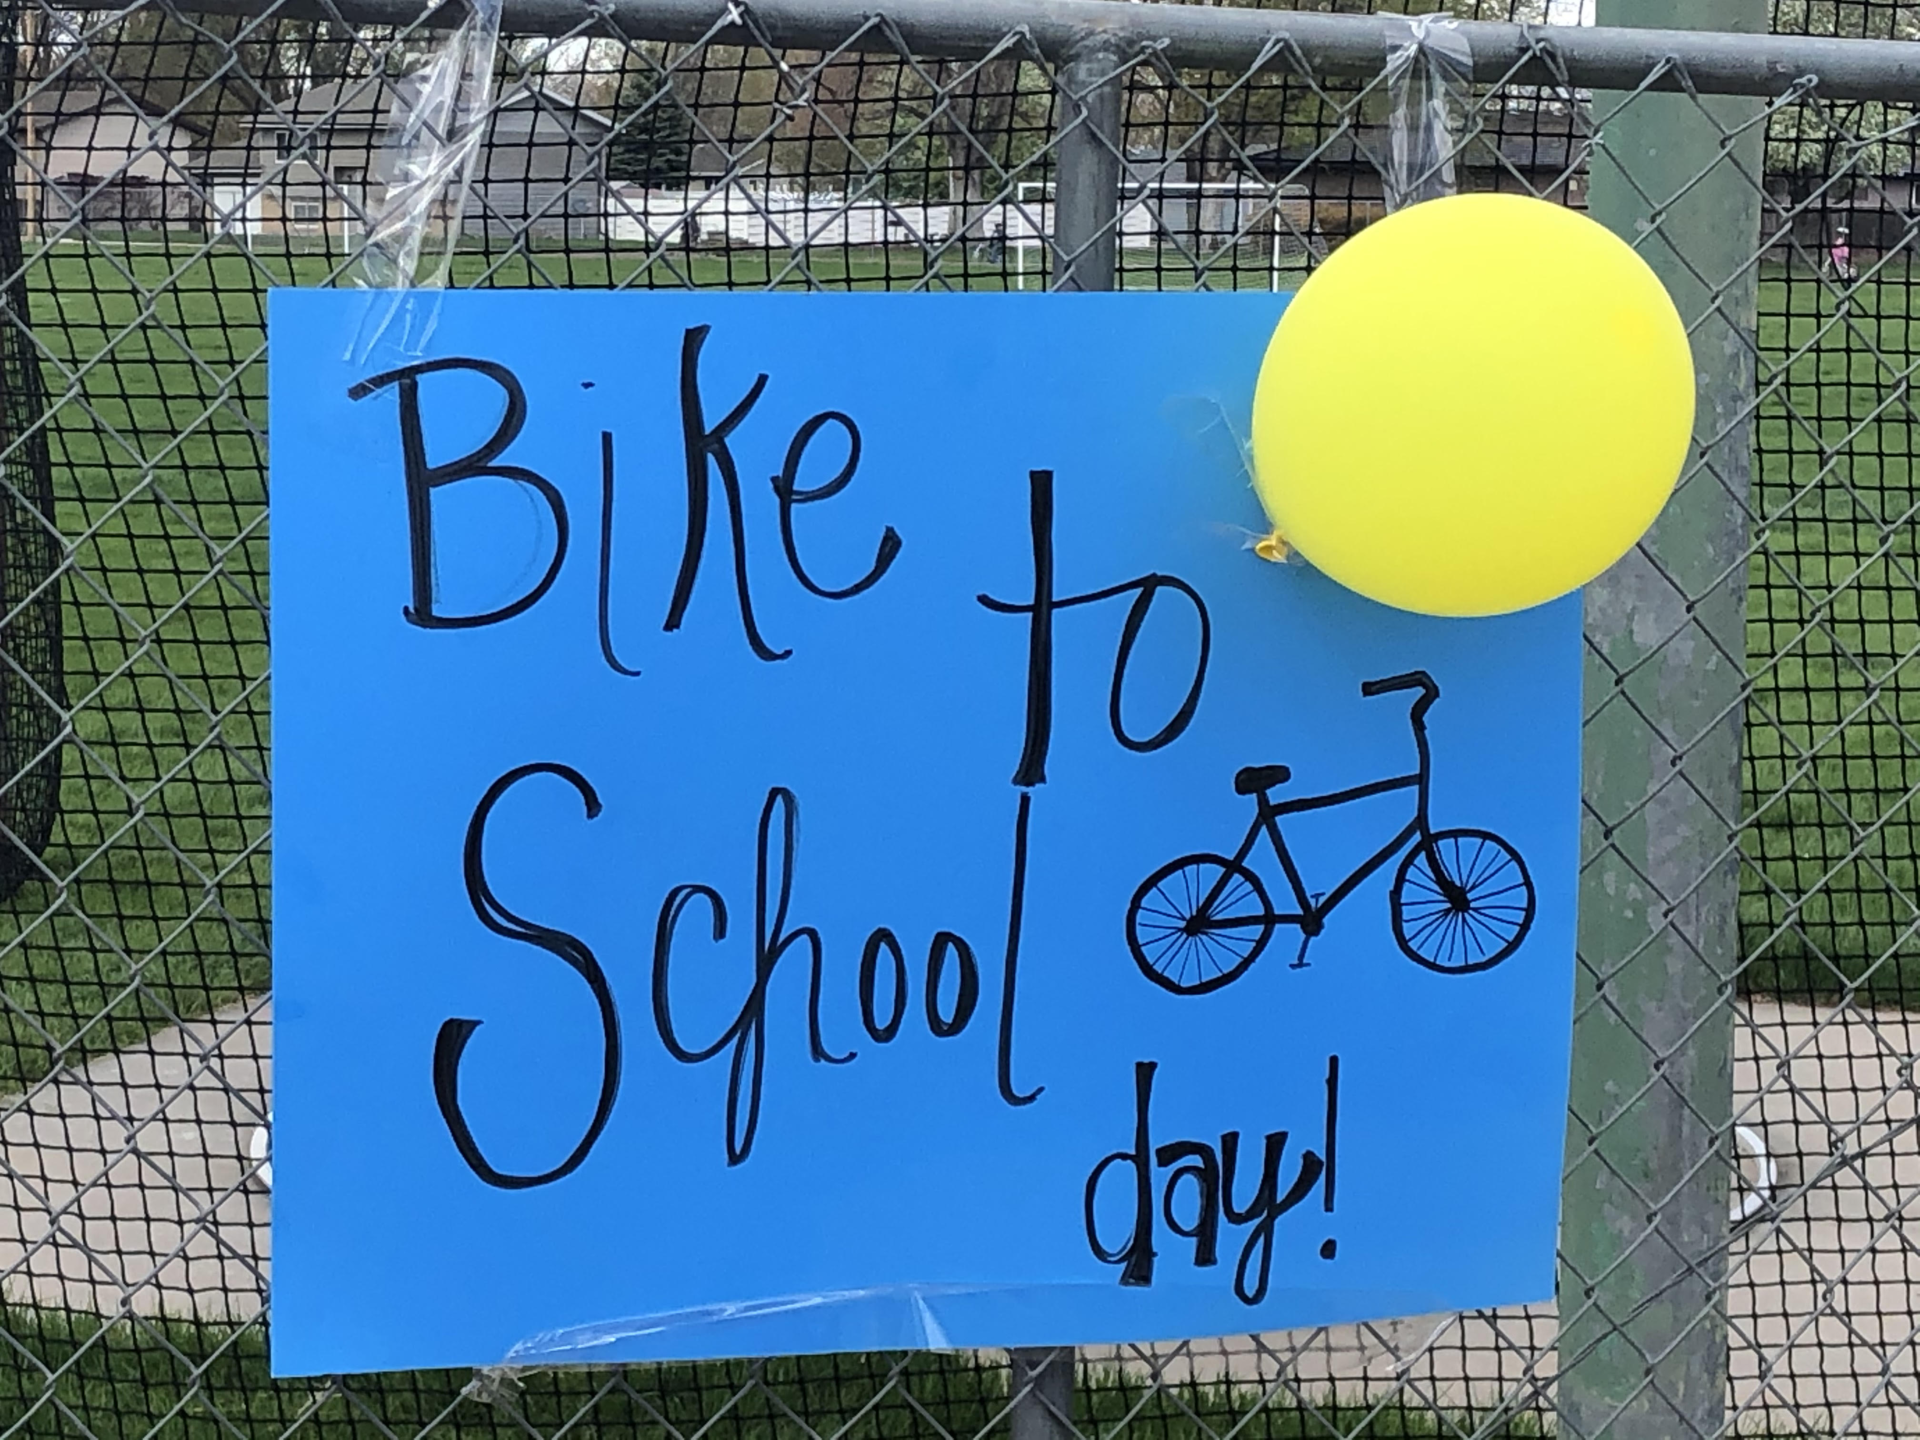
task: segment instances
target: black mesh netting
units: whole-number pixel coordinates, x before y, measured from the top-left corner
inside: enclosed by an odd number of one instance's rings
[[[0,32],[10,165],[0,177],[0,456],[0,1437],[365,1435],[972,1436],[1012,1425],[1004,1356],[853,1356],[505,1377],[442,1373],[273,1384],[265,1380],[266,1202],[252,1137],[267,1122],[268,824],[264,298],[268,285],[351,283],[384,198],[382,130],[434,35],[279,14],[12,5]],[[1766,116],[1750,575],[1737,1088],[1794,1204],[1754,1208],[1731,1297],[1737,1430],[1882,1436],[1920,1432],[1920,1270],[1899,1221],[1920,1190],[1907,1010],[1920,914],[1914,803],[1920,792],[1920,591],[1914,447],[1916,156],[1910,104],[1824,101],[1816,90],[1772,104]],[[455,286],[1046,290],[1059,276],[1052,233],[1058,74],[1017,32],[984,60],[888,54],[883,29],[833,52],[605,38],[585,9],[573,35],[505,38],[466,213],[435,210],[425,240]],[[1132,289],[1287,288],[1384,208],[1386,88],[1376,80],[1331,80],[1282,55],[1256,74],[1181,71],[1149,53],[1128,68],[1117,282]],[[1101,1436],[1537,1434],[1552,1423],[1552,1318],[1514,1311],[1081,1358],[1074,1421]],[[1584,205],[1591,137],[1615,98],[1519,84],[1476,87],[1462,110],[1454,182]],[[1775,30],[1806,35],[1920,38],[1920,6],[1774,2]],[[1578,0],[1516,0],[1481,17],[1578,24]]]
[[[0,672],[0,826],[0,896],[11,897],[29,877],[40,875],[39,858],[54,824],[60,781],[61,732],[66,701],[61,653],[61,597],[57,577],[61,547],[53,516],[53,480],[46,432],[47,392],[29,336],[16,322],[0,329],[0,404],[6,454],[4,495],[0,495],[0,652],[7,662]],[[0,272],[5,276],[4,304],[10,317],[28,314],[30,302],[20,225],[0,222]],[[16,84],[15,14],[8,12],[6,33],[0,36],[0,86],[10,92]],[[15,170],[0,176],[0,217],[16,217],[19,203]]]

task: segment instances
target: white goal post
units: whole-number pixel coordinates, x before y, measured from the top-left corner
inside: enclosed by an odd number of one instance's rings
[[[1301,269],[1312,253],[1325,253],[1315,231],[1311,197],[1306,185],[1290,184],[1276,188],[1249,178],[1212,181],[1145,180],[1129,186],[1122,199],[1119,242],[1122,251],[1163,248],[1185,251],[1197,265],[1233,246],[1265,243],[1267,251],[1269,289],[1279,291],[1284,271]],[[1028,273],[1044,276],[1043,248],[1054,234],[1054,181],[1018,181],[1013,198],[985,206],[969,228],[969,244],[1000,240],[1013,252],[1015,288],[1026,290]]]

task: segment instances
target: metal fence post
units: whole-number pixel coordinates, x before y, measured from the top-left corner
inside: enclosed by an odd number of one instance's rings
[[[1697,375],[1696,440],[1680,487],[1641,548],[1588,588],[1584,859],[1568,1161],[1563,1195],[1558,1414],[1566,1440],[1683,1440],[1720,1434],[1726,1422],[1728,1367],[1726,1301],[1734,974],[1739,960],[1738,863],[1730,841],[1740,815],[1745,632],[1762,130],[1760,100],[1597,93],[1593,102],[1602,133],[1592,162],[1591,213],[1637,246],[1668,287],[1691,331]],[[1765,32],[1767,0],[1599,0],[1599,24]]]
[[[1047,1348],[1016,1348],[1010,1351],[1010,1392],[1013,1398],[1010,1414],[1010,1440],[1069,1440],[1073,1436],[1072,1407],[1076,1351],[1071,1347]]]
[[[1122,113],[1124,96],[1123,47],[1119,37],[1095,31],[1075,40],[1064,52],[1058,75],[1062,117],[1056,152],[1054,235],[1056,289],[1087,291],[1115,289],[1121,173],[1124,144]]]
[[[1124,147],[1122,48],[1119,38],[1093,31],[1065,49],[1058,74],[1063,118],[1055,156],[1054,248],[1058,289],[1091,291],[1115,289],[1121,159]],[[1010,1440],[1066,1440],[1073,1434],[1072,1407],[1076,1355],[1073,1347],[1035,1347],[1010,1350]]]

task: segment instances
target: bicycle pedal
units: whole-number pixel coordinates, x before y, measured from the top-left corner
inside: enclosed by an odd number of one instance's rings
[[[1315,933],[1303,933],[1295,961],[1290,964],[1289,968],[1295,970],[1309,968],[1310,963],[1307,959],[1307,951]],[[1317,892],[1309,897],[1316,908],[1325,897],[1326,892]]]

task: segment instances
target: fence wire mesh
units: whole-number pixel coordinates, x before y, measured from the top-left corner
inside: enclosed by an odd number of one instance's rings
[[[395,180],[388,131],[437,34],[284,13],[200,14],[165,3],[87,11],[11,1],[0,13],[7,160],[0,177],[0,1435],[14,1437],[582,1435],[901,1437],[1536,1435],[1556,1426],[1557,1324],[1553,1306],[1080,1354],[1067,1410],[1035,1408],[1031,1356],[855,1355],[607,1370],[405,1374],[275,1383],[266,1378],[270,957],[264,302],[266,286],[352,284]],[[1596,648],[1588,706],[1598,726],[1627,712],[1682,760],[1710,739],[1644,707],[1637,675],[1662,663],[1731,667],[1743,720],[1744,797],[1715,842],[1739,859],[1739,962],[1708,987],[1732,1025],[1733,1123],[1705,1114],[1674,1170],[1725,1176],[1729,1226],[1673,1268],[1715,1281],[1666,1334],[1724,1334],[1731,1380],[1699,1433],[1920,1434],[1920,1252],[1904,1225],[1920,1194],[1913,1013],[1920,1005],[1920,477],[1916,477],[1916,97],[1836,101],[1798,80],[1737,112],[1681,89],[1667,64],[1624,93],[1513,78],[1471,85],[1437,164],[1463,189],[1505,189],[1582,207],[1616,137],[1651,103],[1678,107],[1724,142],[1705,169],[1645,201],[1649,243],[1697,185],[1730,181],[1758,200],[1761,233],[1734,276],[1700,277],[1711,308],[1753,294],[1752,391],[1728,427],[1752,465],[1744,490],[1704,453],[1683,479],[1743,506],[1745,553],[1705,575],[1644,555],[1681,614],[1629,667]],[[1285,45],[1231,73],[1182,70],[1151,45],[1121,50],[1103,78],[1122,86],[1118,203],[1102,234],[1069,243],[1055,219],[1062,161],[1085,98],[1021,28],[967,61],[920,56],[878,17],[823,50],[781,50],[738,5],[700,42],[616,39],[592,9],[565,35],[502,35],[465,208],[430,206],[423,237],[455,286],[1049,290],[1110,243],[1123,289],[1289,289],[1385,207],[1392,171],[1390,77],[1334,78]],[[1920,38],[1920,7],[1774,0],[1777,33]],[[1625,799],[1590,797],[1589,865],[1688,775],[1679,760]],[[1639,1343],[1600,1275],[1581,1276],[1561,1300],[1589,1346]],[[1604,1155],[1607,1126],[1665,1082],[1621,1079],[1621,1112],[1575,1123],[1569,1165]],[[1693,618],[1745,589],[1745,652]],[[1659,1191],[1625,1250],[1681,1246]],[[1582,952],[1587,1010],[1606,1010],[1618,956]],[[1647,905],[1673,915],[1700,876],[1643,876]],[[1578,24],[1578,4],[1515,2],[1482,17]],[[1637,1351],[1641,1389],[1659,1387],[1661,1355]],[[1677,1041],[1639,1036],[1655,1074]],[[1693,1292],[1639,1295],[1634,1314]]]

